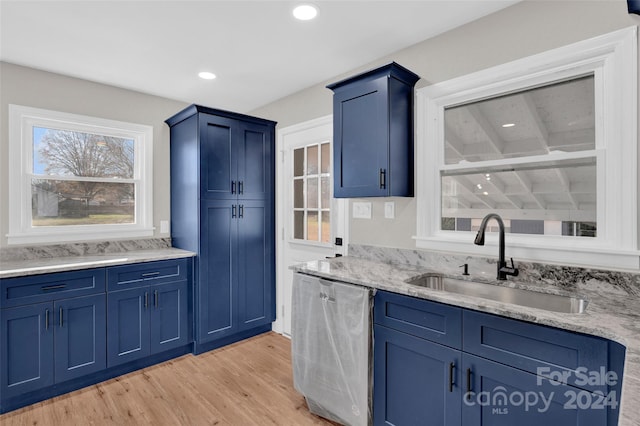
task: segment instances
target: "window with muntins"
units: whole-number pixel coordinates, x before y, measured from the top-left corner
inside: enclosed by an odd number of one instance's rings
[[[148,236],[153,234],[151,208],[152,127],[14,105],[10,105],[10,186],[18,190],[10,191],[10,223],[9,244]]]
[[[488,236],[487,248],[473,245],[473,235],[486,213],[499,213],[503,218],[508,231],[507,246],[510,256],[527,260],[634,269],[640,268],[637,238],[637,29],[633,27],[417,90],[417,195],[417,246],[469,254],[496,255],[497,235]]]

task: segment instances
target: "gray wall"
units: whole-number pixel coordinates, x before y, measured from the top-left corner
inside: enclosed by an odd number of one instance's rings
[[[8,143],[8,103],[92,116],[153,126],[154,182],[153,222],[156,229],[156,236],[160,236],[159,231],[160,220],[170,220],[169,175],[169,129],[163,121],[186,106],[184,103],[74,78],[0,62],[0,247],[7,247],[8,219]]]
[[[628,14],[626,0],[592,1],[546,1],[529,0],[520,3],[431,39],[427,40],[320,84],[255,110],[250,113],[277,121],[280,128],[332,113],[331,91],[324,88],[326,84],[394,60],[423,77],[416,86],[418,88],[586,39],[619,29],[640,24],[640,16]],[[373,220],[351,219],[351,242],[356,243],[405,248],[415,248],[412,237],[416,231],[416,207],[414,198],[394,198],[396,205],[396,219],[384,219],[383,202],[389,200],[369,199],[373,204]]]

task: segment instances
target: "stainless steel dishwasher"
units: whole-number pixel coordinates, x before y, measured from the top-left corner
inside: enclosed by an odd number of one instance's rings
[[[292,292],[292,355],[294,386],[304,396],[311,412],[342,424],[356,426],[371,424],[371,338],[372,290],[368,288],[296,273],[294,278]]]

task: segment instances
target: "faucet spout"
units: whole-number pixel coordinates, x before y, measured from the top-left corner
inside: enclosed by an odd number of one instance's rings
[[[497,266],[497,280],[506,280],[508,275],[517,276],[519,272],[517,268],[514,267],[513,260],[511,262],[511,267],[507,267],[505,259],[505,240],[504,223],[501,217],[495,213],[490,213],[484,217],[481,223],[477,234],[474,240],[474,244],[479,245],[484,245],[485,239],[485,233],[487,224],[491,219],[495,219],[499,227],[499,258]]]

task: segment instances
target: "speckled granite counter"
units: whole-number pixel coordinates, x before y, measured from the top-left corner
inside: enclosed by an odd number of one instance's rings
[[[394,263],[384,263],[380,261],[349,256],[334,259],[314,261],[294,266],[293,270],[329,279],[341,281],[426,299],[531,322],[606,338],[620,343],[626,347],[625,361],[619,425],[624,426],[640,425],[640,339],[640,298],[614,286],[590,284],[571,291],[539,280],[525,286],[517,281],[492,282],[496,284],[532,289],[549,293],[578,295],[589,301],[586,311],[580,314],[567,314],[502,303],[491,300],[434,290],[408,284],[403,281],[427,272],[429,267]],[[486,274],[474,275],[472,270],[472,275],[467,278],[491,282],[485,278]],[[438,272],[444,272],[446,276],[465,279],[462,275],[455,275],[438,268]]]
[[[102,267],[161,260],[183,258],[195,256],[193,252],[170,247],[170,241],[162,239],[122,241],[95,243],[83,243],[4,249],[0,256],[0,279],[6,278]]]

